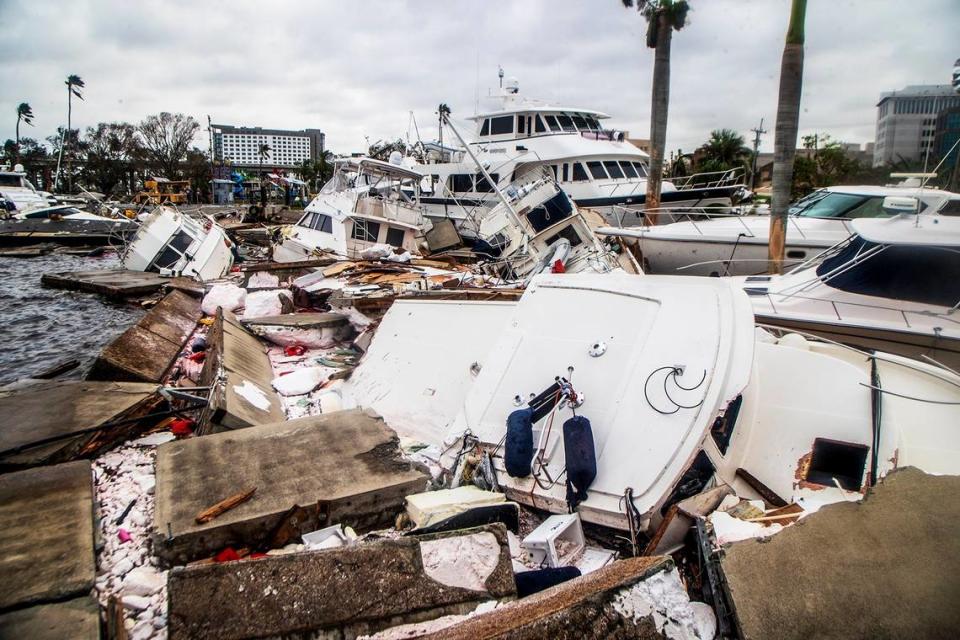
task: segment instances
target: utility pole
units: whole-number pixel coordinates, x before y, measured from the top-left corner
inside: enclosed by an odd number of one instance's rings
[[[756,173],[757,169],[757,159],[760,140],[761,135],[767,133],[767,131],[763,129],[763,119],[762,117],[759,126],[750,130],[755,134],[753,144],[753,152],[750,179],[750,187],[751,191],[755,190]]]

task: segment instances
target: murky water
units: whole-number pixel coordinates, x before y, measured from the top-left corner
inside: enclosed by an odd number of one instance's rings
[[[98,258],[52,255],[28,259],[0,258],[0,385],[43,371],[66,360],[77,359],[82,362],[81,367],[66,374],[62,378],[78,378],[84,375],[101,349],[142,316],[144,312],[139,306],[109,302],[98,295],[45,288],[40,283],[41,274],[48,272],[107,269],[119,265],[116,255],[110,254]]]

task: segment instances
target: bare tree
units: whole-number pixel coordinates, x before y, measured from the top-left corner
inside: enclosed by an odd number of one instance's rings
[[[182,169],[181,164],[186,157],[195,136],[200,128],[200,124],[193,118],[184,114],[174,114],[164,112],[146,117],[137,128],[148,160],[165,177],[172,179],[179,177]]]

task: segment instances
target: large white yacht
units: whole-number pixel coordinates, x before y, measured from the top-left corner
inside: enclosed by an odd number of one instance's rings
[[[914,358],[929,359],[960,371],[960,218],[924,215],[901,215],[893,218],[853,220],[850,224],[855,234],[816,259],[782,276],[752,276],[738,279],[752,300],[757,322],[796,331],[802,331],[861,348],[878,350]]]
[[[766,273],[768,265],[769,215],[706,214],[696,210],[689,215],[665,212],[673,217],[690,219],[648,227],[609,227],[597,229],[597,234],[636,238],[643,258],[643,268],[646,273],[718,276],[744,276]],[[887,197],[910,198],[921,215],[960,215],[960,194],[906,183],[898,186],[832,186],[815,191],[790,206],[786,229],[785,268],[792,268],[841,242],[852,234],[851,220],[890,217],[899,212],[883,208]]]
[[[547,166],[560,186],[580,207],[589,207],[610,216],[616,207],[640,208],[645,201],[648,155],[626,139],[625,132],[605,128],[601,123],[608,115],[591,109],[553,105],[521,96],[516,79],[508,79],[497,95],[500,108],[469,117],[476,125],[475,139],[467,144],[493,180],[502,185],[514,182],[529,170]],[[459,224],[464,218],[479,217],[478,210],[495,204],[493,188],[461,148],[434,147],[416,168],[428,176],[423,185],[423,199],[428,217],[435,219],[452,219]],[[734,171],[716,175],[710,186],[694,186],[698,182],[686,179],[682,188],[665,181],[662,188],[662,207],[728,206],[744,188]],[[472,237],[475,230],[468,228],[463,231],[465,237]]]

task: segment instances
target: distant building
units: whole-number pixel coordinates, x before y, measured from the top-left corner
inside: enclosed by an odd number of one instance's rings
[[[629,138],[629,133],[626,133],[626,141],[631,144],[638,148],[649,155],[651,151],[651,142],[649,139],[633,138]]]
[[[933,148],[938,116],[945,111],[960,106],[960,98],[950,85],[913,85],[899,91],[882,93],[877,108],[876,142],[873,157],[873,167],[902,161],[921,161],[929,150],[932,157],[935,153]]]
[[[254,168],[261,166],[260,147],[265,143],[270,149],[262,161],[263,167],[292,168],[299,166],[306,159],[316,160],[324,150],[325,134],[317,129],[307,129],[296,131],[212,124],[214,157],[217,162],[228,161],[236,167]]]
[[[933,153],[938,160],[943,159],[950,151],[960,138],[960,106],[943,111],[938,115],[935,128]],[[960,148],[957,148],[946,160],[944,167],[952,167],[956,165]]]

